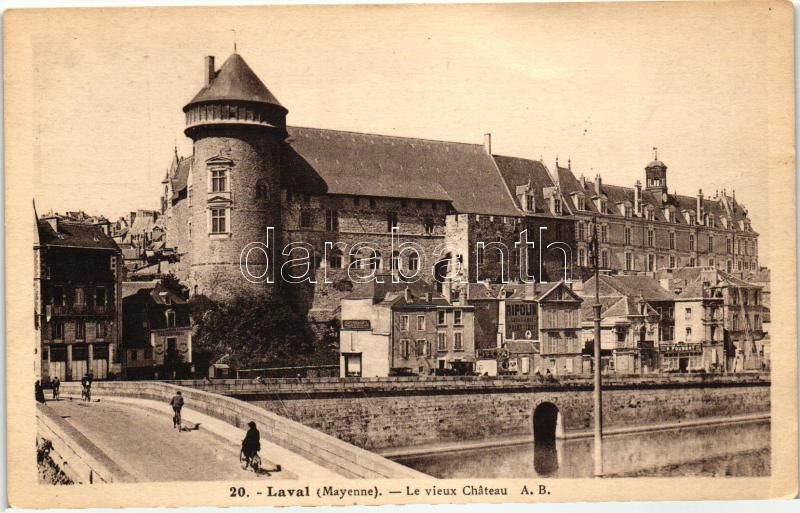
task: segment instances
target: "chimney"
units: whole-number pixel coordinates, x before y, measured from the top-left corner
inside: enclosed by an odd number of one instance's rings
[[[406,286],[404,290],[404,298],[406,302],[409,302],[410,300],[410,291],[408,286]]]
[[[215,60],[214,56],[205,56],[204,77],[204,82],[206,87],[210,85],[211,81],[214,79],[216,74],[215,69]]]
[[[634,199],[634,210],[637,216],[641,216],[642,212],[642,187],[641,183],[638,179],[635,184]]]
[[[430,303],[432,299],[432,294],[429,292],[425,292],[424,295],[424,300],[426,303]]]
[[[595,194],[599,197],[602,193],[602,181],[601,177],[598,173],[595,178],[594,186],[595,188]]]
[[[582,174],[581,173],[580,180],[581,187],[584,191],[586,188],[586,180],[584,175]]]
[[[485,133],[484,136],[484,149],[487,154],[491,155],[492,153],[491,137],[491,133]]]
[[[698,192],[696,206],[696,218],[699,223],[703,218],[703,194],[702,189],[699,189]]]

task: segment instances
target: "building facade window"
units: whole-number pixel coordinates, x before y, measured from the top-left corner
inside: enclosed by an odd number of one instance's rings
[[[300,214],[300,228],[308,229],[312,228],[313,222],[313,218],[311,210],[302,210]]]
[[[85,340],[86,336],[85,323],[82,321],[76,321],[75,324],[75,336],[76,340]]]
[[[669,235],[669,249],[674,250],[676,246],[676,235],[674,232],[670,232]]]
[[[187,240],[191,241],[192,239],[192,221],[190,218],[187,223]]]
[[[396,212],[389,212],[387,215],[387,232],[391,232],[393,229],[398,227],[398,216]]]
[[[409,329],[409,316],[407,315],[404,315],[400,316],[400,329],[403,331],[408,331]]]
[[[427,216],[424,220],[423,227],[425,236],[426,235],[433,235],[434,233],[435,227],[433,219]]]
[[[690,251],[694,251],[695,249],[695,236],[692,232],[692,234],[689,234],[689,249]]]
[[[211,169],[211,192],[227,192],[227,170],[223,169]]]
[[[438,332],[437,335],[437,350],[440,351],[446,351],[447,349],[447,337],[446,333],[442,332]]]
[[[676,258],[674,255],[670,255],[669,258],[669,268],[675,268],[676,266]]]
[[[417,315],[416,320],[416,329],[422,331],[426,330],[426,317],[423,315]]]
[[[647,271],[651,271],[649,272],[655,271],[655,255],[651,254],[647,255]]]
[[[453,349],[456,351],[462,351],[464,350],[463,339],[463,334],[460,332],[454,332],[453,334],[454,340]]]
[[[419,339],[421,340],[416,340],[416,347],[417,355],[425,357],[430,356],[430,350],[428,341],[423,339]]]
[[[687,342],[691,342],[692,340],[692,328],[690,327],[686,327],[685,332],[685,341]]]
[[[462,311],[460,310],[454,310],[453,313],[453,324],[456,325],[461,325],[463,324],[462,319]]]
[[[624,244],[627,245],[631,245],[632,235],[632,231],[631,227],[626,226],[624,229]]]
[[[633,260],[632,253],[630,252],[626,252],[625,255],[625,270],[633,270]]]
[[[210,208],[211,224],[211,233],[227,233],[227,210],[224,208]]]
[[[578,264],[579,266],[583,266],[587,265],[586,262],[585,250],[583,248],[579,248],[578,251]]]
[[[652,228],[648,228],[647,233],[647,246],[649,247],[653,247],[655,246],[654,241],[654,231]]]
[[[554,198],[553,203],[553,209],[555,214],[561,214],[562,210],[561,201],[559,198]]]
[[[64,326],[63,322],[57,321],[52,324],[52,338],[55,340],[64,340]]]
[[[708,252],[713,252],[714,250],[714,239],[713,234],[709,234],[708,239]]]
[[[62,286],[57,286],[53,288],[51,301],[54,306],[64,306],[64,290]]]
[[[604,249],[601,252],[601,267],[604,269],[608,269],[609,267],[608,250]]]
[[[437,324],[440,325],[445,325],[446,323],[446,311],[444,310],[439,310],[437,313]]]
[[[409,270],[413,271],[417,271],[419,268],[419,257],[417,253],[413,252],[414,253],[411,253],[408,260],[409,266]]]
[[[400,256],[399,252],[396,251],[392,253],[391,260],[391,270],[395,271],[400,269]]]
[[[329,265],[331,268],[338,269],[342,268],[342,252],[337,249],[332,252],[329,258]]]
[[[633,210],[632,206],[628,205],[625,205],[624,210],[624,215],[626,218],[630,218],[633,217]]]
[[[84,290],[83,287],[76,287],[74,290],[74,304],[77,305],[81,306],[85,304]]]
[[[604,225],[606,224],[600,226],[600,241],[603,242],[607,242],[608,238],[608,225]]]
[[[176,326],[176,314],[174,310],[167,310],[165,314],[166,316],[166,322],[167,328],[175,328]]]
[[[685,308],[685,320],[691,320],[692,318],[692,309],[690,308]]]
[[[106,336],[106,326],[104,322],[100,321],[98,321],[95,326],[96,328],[96,338],[99,339],[104,339]]]
[[[579,221],[576,226],[577,231],[576,235],[577,241],[581,241],[585,240],[585,227],[584,223]]]
[[[339,230],[339,221],[338,210],[326,210],[326,230],[335,232]]]
[[[401,349],[401,356],[406,359],[409,358],[411,349],[411,341],[407,339],[403,339],[400,341]]]

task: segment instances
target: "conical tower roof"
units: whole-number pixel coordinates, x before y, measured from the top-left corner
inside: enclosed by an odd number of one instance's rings
[[[239,54],[234,53],[225,61],[220,69],[215,72],[214,76],[208,85],[203,87],[184,109],[185,111],[191,104],[220,101],[242,101],[269,104],[283,108],[279,101],[268,89]]]

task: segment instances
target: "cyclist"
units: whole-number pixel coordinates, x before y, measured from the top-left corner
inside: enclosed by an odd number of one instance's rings
[[[254,456],[260,451],[260,434],[256,427],[256,424],[253,420],[248,423],[249,428],[242,442],[242,451],[246,458],[249,466]]]
[[[87,401],[91,401],[91,381],[86,373],[81,380],[82,388],[82,398]]]
[[[175,396],[171,399],[170,404],[172,407],[174,412],[173,423],[180,433],[181,430],[181,410],[184,405],[184,399],[182,396],[181,391],[177,391]]]

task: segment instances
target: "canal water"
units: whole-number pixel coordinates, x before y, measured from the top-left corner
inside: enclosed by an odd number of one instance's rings
[[[606,436],[604,440],[604,469],[607,476],[650,476],[654,477],[701,476],[770,476],[770,425],[768,419],[730,424],[680,428]],[[581,438],[543,443],[534,443],[407,457],[397,457],[395,461],[438,478],[507,478],[544,477],[573,478],[591,477],[593,470],[593,438]]]

